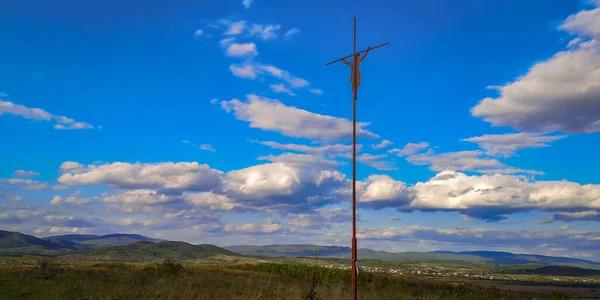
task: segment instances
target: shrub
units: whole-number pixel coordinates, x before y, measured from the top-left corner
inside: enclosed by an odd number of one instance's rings
[[[551,300],[569,300],[570,298],[568,295],[562,292],[558,291],[554,290],[556,291],[552,291],[549,298]]]
[[[164,261],[159,264],[157,268],[160,273],[164,273],[170,275],[177,275],[182,272],[184,268],[182,264],[174,260],[170,259],[165,259]]]

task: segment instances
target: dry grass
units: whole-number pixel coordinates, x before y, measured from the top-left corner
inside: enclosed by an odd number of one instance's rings
[[[348,299],[350,290],[349,275],[347,271],[324,269],[315,269],[308,266],[267,264],[236,266],[187,266],[182,268],[176,263],[150,264],[102,264],[71,262],[53,262],[44,265],[42,273],[39,261],[4,261],[0,260],[0,299],[45,299],[49,300],[82,299],[90,300],[145,299],[212,300],[221,299],[244,300],[261,299],[286,300],[305,299],[309,285],[310,277],[317,278],[316,294],[320,300],[337,300]],[[389,299],[410,300],[466,299],[473,300],[513,299],[517,300],[534,298],[531,294],[503,292],[496,289],[485,289],[464,285],[453,286],[433,281],[415,280],[378,274],[361,273],[360,300],[385,300]]]

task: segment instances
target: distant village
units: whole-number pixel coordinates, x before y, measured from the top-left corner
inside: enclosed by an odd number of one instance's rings
[[[382,267],[364,266],[359,266],[359,271],[387,273],[391,274],[416,276],[431,277],[460,278],[465,279],[488,280],[513,281],[517,281],[521,282],[525,279],[530,282],[561,282],[584,283],[600,283],[600,278],[587,278],[577,277],[555,276],[531,275],[523,276],[525,275],[500,274],[496,274],[483,271],[479,272],[471,270],[457,270],[450,268],[439,266],[428,268],[420,266],[412,266],[401,269],[386,268]],[[327,268],[334,268],[346,270],[350,270],[352,266],[343,264],[325,264],[319,266]]]

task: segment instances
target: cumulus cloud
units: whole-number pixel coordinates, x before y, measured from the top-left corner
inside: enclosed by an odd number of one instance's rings
[[[233,111],[237,119],[249,122],[251,128],[257,128],[268,131],[275,131],[287,136],[293,137],[325,140],[329,141],[343,139],[349,139],[352,135],[352,124],[349,120],[330,116],[317,114],[291,106],[287,106],[277,100],[265,98],[252,94],[247,96],[248,102],[243,102],[236,99],[221,102],[221,107],[228,112]],[[357,125],[357,137],[378,138],[378,136],[364,129],[369,123],[359,122]]]
[[[83,122],[77,122],[69,117],[54,115],[39,108],[29,108],[25,106],[6,101],[0,100],[0,117],[4,114],[10,114],[23,117],[24,119],[37,120],[51,122],[55,122],[54,128],[63,130],[70,129],[90,129],[95,127],[91,125]]]
[[[258,55],[258,52],[256,48],[256,44],[255,44],[251,42],[249,43],[243,43],[241,44],[237,43],[233,43],[228,46],[226,52],[227,55],[233,57],[239,57],[254,56]]]
[[[39,176],[40,174],[39,172],[31,171],[22,170],[18,170],[13,173],[13,176],[26,177],[32,177]]]
[[[409,188],[407,196],[411,198],[410,204],[400,209],[445,210],[455,210],[469,216],[491,220],[503,219],[508,214],[518,211],[525,211],[538,209],[547,211],[580,209],[579,210],[600,208],[600,185],[581,185],[577,183],[565,181],[531,181],[522,177],[507,175],[495,175],[469,176],[462,173],[451,171],[445,171],[438,174],[427,182],[420,182]]]
[[[429,147],[429,143],[423,142],[419,142],[421,143],[409,143],[404,146],[403,149],[398,149],[396,148],[388,150],[388,153],[397,155],[397,156],[401,157],[411,155],[419,152]]]
[[[600,7],[582,11],[568,17],[559,27],[581,39],[574,43],[570,43],[570,48],[557,53],[547,60],[537,63],[515,81],[497,88],[500,94],[497,98],[485,98],[471,109],[471,115],[481,118],[495,126],[509,126],[519,131],[536,132],[547,132],[592,133],[600,131],[600,106],[596,104],[600,96],[600,25]]]
[[[84,169],[77,172],[70,172],[70,170],[61,168],[65,173],[58,178],[59,182],[70,185],[87,185],[104,184],[114,188],[136,189],[147,188],[182,189],[200,191],[209,190],[220,185],[222,172],[211,168],[205,164],[199,164],[196,162],[183,162],[177,163],[167,162],[155,164],[133,163],[135,164],[128,163],[116,162],[111,164],[95,165],[91,165]],[[68,166],[75,167],[75,163]]]
[[[253,166],[248,168],[228,172],[225,177],[225,192],[231,197],[252,205],[278,210],[283,209],[289,212],[299,211],[328,204],[335,199],[330,198],[330,191],[334,188],[344,185],[346,180],[344,175],[336,171],[320,169],[318,163],[314,166],[290,163],[289,157],[285,162],[278,162]]]
[[[488,155],[501,155],[505,157],[513,156],[517,151],[528,148],[540,148],[549,146],[549,143],[565,138],[565,135],[543,135],[527,133],[514,133],[510,134],[498,134],[496,135],[488,134],[481,136],[468,138],[462,140],[468,142],[477,143],[479,147],[485,150]]]

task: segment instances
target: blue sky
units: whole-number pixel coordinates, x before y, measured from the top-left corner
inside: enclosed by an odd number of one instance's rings
[[[93,3],[67,2],[62,6],[34,0],[0,4],[2,45],[0,52],[0,207],[1,228],[44,236],[68,233],[136,232],[150,236],[221,245],[286,243],[349,244],[352,104],[348,67],[340,63],[325,67],[325,63],[352,52],[352,17],[358,17],[358,49],[390,41],[390,45],[371,52],[363,64],[358,104],[359,138],[358,185],[361,247],[394,251],[465,250],[501,250],[599,259],[600,184],[597,179],[600,123],[600,9],[595,1],[412,1],[292,2],[270,1],[105,1]]]

